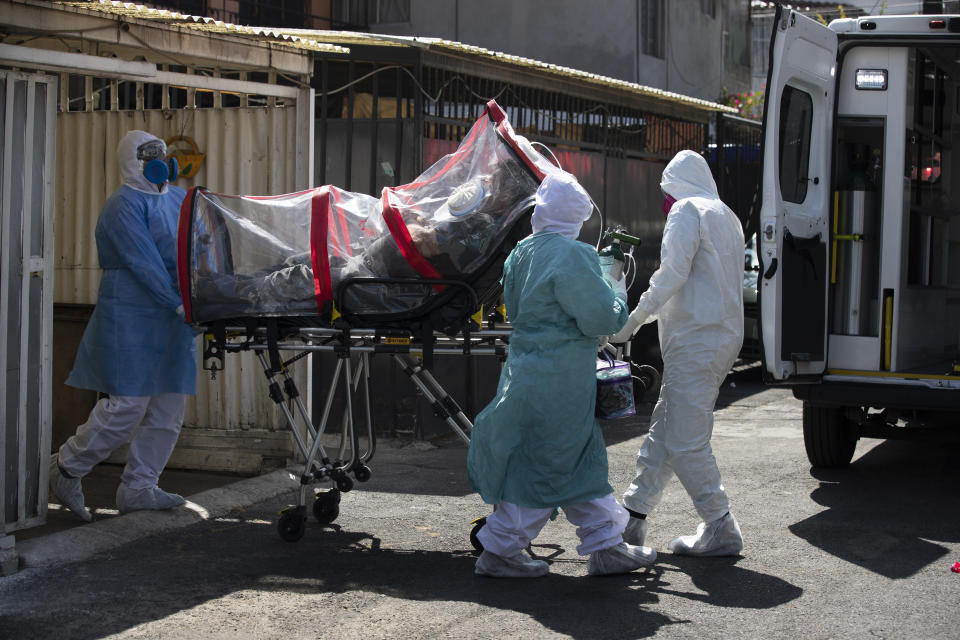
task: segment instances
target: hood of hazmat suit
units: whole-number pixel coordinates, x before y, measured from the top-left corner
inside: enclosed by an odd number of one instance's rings
[[[661,247],[661,262],[634,310],[649,321],[657,317],[664,368],[660,397],[651,419],[651,432],[638,460],[638,469],[642,472],[623,498],[629,508],[646,514],[656,504],[669,477],[675,471],[706,523],[722,517],[729,508],[709,442],[712,432],[714,406],[719,388],[741,347],[743,332],[743,309],[742,294],[744,239],[740,220],[719,198],[716,186],[705,158],[692,151],[681,151],[669,162],[662,175],[661,190],[676,199],[667,216]]]
[[[166,183],[160,186],[150,182],[144,175],[143,161],[137,159],[137,149],[146,142],[157,139],[166,148],[165,142],[155,136],[144,131],[134,130],[127,133],[120,141],[117,152],[120,174],[124,184],[138,191],[152,194],[165,192],[168,188]]]
[[[535,234],[543,232],[556,233],[570,239],[576,239],[584,222],[589,219],[593,211],[593,201],[573,175],[561,170],[555,170],[546,175],[536,193],[534,210],[531,219],[532,230]]]
[[[500,377],[497,394],[476,419],[468,455],[468,473],[473,486],[487,503],[495,504],[504,501],[531,508],[550,508],[589,501],[610,494],[605,446],[595,414],[597,338],[621,327],[628,317],[625,296],[614,291],[604,280],[595,248],[573,239],[592,211],[590,199],[570,174],[552,173],[539,186],[533,224],[539,231],[519,242],[505,261],[503,280],[504,300],[513,329],[509,354]]]
[[[96,306],[84,334],[67,385],[117,395],[146,396],[168,393],[194,394],[196,383],[196,343],[191,329],[177,311],[183,303],[177,287],[177,231],[180,206],[185,196],[183,188],[170,185],[159,189],[144,178],[136,156],[137,146],[156,137],[141,131],[130,131],[119,143],[116,156],[125,183],[110,196],[100,213],[95,232],[99,263],[103,271]]]

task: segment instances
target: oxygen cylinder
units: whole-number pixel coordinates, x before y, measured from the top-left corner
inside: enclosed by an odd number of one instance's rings
[[[636,246],[640,244],[640,239],[625,233],[621,226],[605,231],[604,241],[609,243],[598,251],[602,272],[615,280],[623,278],[626,258],[622,248],[622,242]]]
[[[602,272],[615,280],[619,280],[623,275],[623,270],[625,263],[625,257],[621,247],[619,241],[615,240],[598,252]]]

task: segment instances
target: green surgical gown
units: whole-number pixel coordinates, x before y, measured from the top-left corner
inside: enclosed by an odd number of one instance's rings
[[[487,503],[510,502],[524,507],[549,508],[580,503],[610,494],[606,449],[595,414],[597,337],[613,334],[625,324],[628,314],[626,300],[603,281],[597,252],[589,245],[551,232],[528,237],[517,245],[506,260],[503,274],[504,299],[513,330],[508,357],[501,374],[496,396],[476,418],[468,454],[468,474],[473,487]]]

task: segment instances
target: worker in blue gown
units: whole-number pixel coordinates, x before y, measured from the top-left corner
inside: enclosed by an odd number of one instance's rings
[[[495,577],[537,577],[548,573],[549,565],[524,551],[559,507],[580,536],[579,555],[589,555],[588,574],[597,575],[628,572],[655,561],[656,553],[647,547],[627,545],[621,537],[629,515],[614,497],[609,483],[606,449],[595,414],[597,339],[621,328],[629,317],[623,280],[605,279],[595,248],[577,240],[582,224],[592,215],[593,201],[573,176],[557,169],[546,176],[538,189],[531,221],[533,234],[518,243],[505,262],[503,279],[504,301],[513,328],[509,354],[502,371],[496,396],[476,418],[468,454],[468,475],[475,490],[495,509],[477,535],[484,549],[474,566],[477,574]]]
[[[192,328],[184,322],[182,300],[177,288],[177,231],[180,206],[186,191],[167,183],[177,177],[175,160],[167,158],[165,142],[144,131],[129,131],[118,144],[117,157],[123,183],[104,204],[95,231],[99,263],[103,271],[94,312],[82,338],[67,385],[109,394],[99,399],[83,425],[51,457],[50,484],[53,495],[84,521],[93,519],[85,503],[80,479],[118,448],[129,443],[129,450],[116,497],[117,506],[121,513],[143,509],[168,509],[184,503],[183,497],[159,489],[157,481],[173,450],[183,422],[186,395],[195,393],[197,368],[196,341]]]

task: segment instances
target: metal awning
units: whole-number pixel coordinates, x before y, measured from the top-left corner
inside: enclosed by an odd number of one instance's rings
[[[13,46],[87,55],[120,61],[143,62],[181,67],[206,68],[209,75],[261,72],[299,76],[302,84],[313,71],[313,55],[342,56],[349,54],[348,48],[270,29],[235,25],[216,20],[127,3],[107,1],[34,3],[0,0],[0,24],[3,28],[3,43]]]
[[[271,28],[239,25],[206,17],[190,15],[164,9],[149,7],[133,3],[105,0],[91,0],[87,1],[60,1],[55,4],[101,12],[128,18],[161,22],[168,25],[179,26],[203,32],[212,33],[250,36],[284,46],[327,53],[350,53],[347,48],[276,30]]]
[[[630,95],[636,95],[676,105],[681,105],[705,111],[732,113],[739,113],[736,109],[710,101],[580,70],[449,40],[436,38],[401,36],[343,31],[282,29],[283,33],[343,46],[392,46],[423,49],[438,53],[444,53],[472,59],[478,62],[497,63],[519,70],[581,82]]]

